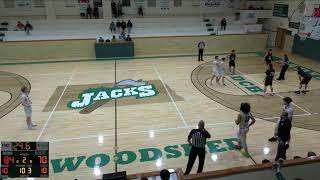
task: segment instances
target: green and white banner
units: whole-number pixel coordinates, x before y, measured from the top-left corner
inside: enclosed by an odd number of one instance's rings
[[[21,10],[25,10],[29,11],[32,10],[32,5],[31,0],[16,0],[15,3],[15,5],[16,9]]]

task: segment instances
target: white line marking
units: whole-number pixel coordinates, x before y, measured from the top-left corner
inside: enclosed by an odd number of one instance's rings
[[[166,131],[182,129],[186,129],[197,128],[196,126],[186,126],[188,127],[182,126],[184,127],[176,127],[170,128],[156,129],[152,130],[154,129],[139,131],[131,131],[122,133],[118,133],[118,135],[128,135],[144,133],[148,133],[151,131],[158,132],[162,131]],[[114,133],[110,133],[112,134],[105,134],[82,136],[78,137],[66,138],[50,140],[51,139],[44,139],[52,142],[59,142],[77,140],[95,138],[97,138],[101,136],[105,137],[114,136]],[[234,124],[234,122],[223,122],[221,123],[206,124],[206,128],[210,127],[209,128],[222,125],[223,124]]]
[[[173,99],[166,86],[159,73],[155,65],[153,64],[154,69],[156,73],[158,76],[158,77],[162,83],[165,88],[165,89],[169,96],[177,111],[180,116],[180,117],[183,122],[186,128],[187,126],[188,128],[188,125],[185,120],[180,111],[177,105]]]
[[[263,85],[259,82],[252,78],[248,75],[243,73],[240,71],[236,69],[236,71],[243,75],[247,76],[247,77],[261,86],[264,87],[264,85]],[[313,114],[309,112],[303,108],[292,102],[292,104],[308,114],[312,115],[310,114]],[[283,99],[284,97],[280,95],[277,93],[276,94],[276,95]]]
[[[317,115],[319,113],[313,113],[309,114],[307,113],[305,114],[301,114],[293,115],[294,117],[305,116]],[[266,118],[261,118],[264,119],[278,119],[281,117],[268,117]]]
[[[42,135],[50,120],[56,108],[64,94],[72,79],[76,71],[77,67],[77,65],[76,65],[70,77],[69,78],[69,79],[60,96],[58,100],[50,114],[47,120],[46,121],[46,122],[37,138],[36,142],[37,141],[39,141]]]

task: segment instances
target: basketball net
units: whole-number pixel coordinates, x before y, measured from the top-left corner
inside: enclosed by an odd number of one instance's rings
[[[307,39],[309,36],[310,38],[311,33],[309,32],[303,32],[305,33],[300,33],[298,34],[300,38],[301,41],[303,41]]]

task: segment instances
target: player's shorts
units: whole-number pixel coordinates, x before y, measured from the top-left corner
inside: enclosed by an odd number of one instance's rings
[[[273,82],[273,79],[266,79],[264,85],[267,86],[272,86]]]
[[[308,78],[303,78],[300,83],[300,84],[304,84],[307,85],[310,81],[312,78],[313,77],[306,77]]]
[[[221,69],[219,70],[218,71],[219,76],[224,76],[224,69]]]
[[[32,115],[32,107],[30,106],[24,106],[24,110],[27,117],[31,117]]]
[[[212,71],[212,75],[217,76],[219,76],[219,71],[215,69]]]
[[[235,61],[229,61],[229,67],[235,67]]]

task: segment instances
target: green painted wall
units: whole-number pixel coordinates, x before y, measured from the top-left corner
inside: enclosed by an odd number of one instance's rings
[[[316,40],[308,38],[306,40],[302,41],[301,41],[299,36],[297,35],[295,35],[292,50],[292,52],[298,54],[307,58],[313,59],[319,61],[320,61],[320,40]]]

